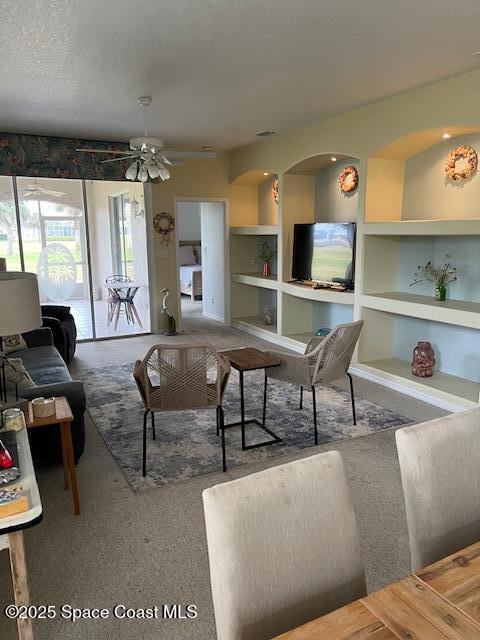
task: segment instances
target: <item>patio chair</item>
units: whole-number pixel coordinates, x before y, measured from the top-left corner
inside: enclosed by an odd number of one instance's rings
[[[269,377],[300,386],[300,410],[303,405],[303,390],[305,386],[310,387],[312,394],[315,444],[318,444],[316,400],[315,386],[335,381],[346,375],[349,379],[353,419],[353,424],[356,425],[356,416],[353,383],[352,377],[348,371],[352,356],[364,322],[360,320],[352,323],[337,325],[327,337],[315,337],[310,340],[303,355],[292,354],[271,350],[265,352],[281,359],[281,366],[265,369],[265,380],[263,418],[263,424],[265,424],[266,414],[266,405],[267,383]]]
[[[129,276],[121,275],[112,275],[104,279],[108,294],[106,300],[108,304],[107,311],[107,325],[110,326],[115,316],[115,330],[117,329],[119,317],[123,307],[128,324],[131,322],[130,317],[128,299],[121,290],[115,287],[115,285],[129,283],[133,282]]]
[[[217,435],[221,435],[223,465],[225,465],[225,456],[224,415],[222,404],[225,390],[230,372],[230,365],[227,359],[217,353],[212,346],[207,344],[167,345],[158,344],[151,347],[143,360],[137,360],[133,373],[145,408],[143,420],[143,476],[146,477],[147,424],[148,414],[151,413],[152,437],[156,439],[154,414],[160,412],[211,409],[216,407]]]

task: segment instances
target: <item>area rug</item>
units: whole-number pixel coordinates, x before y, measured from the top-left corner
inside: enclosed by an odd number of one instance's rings
[[[221,443],[216,434],[215,410],[156,413],[156,441],[152,440],[149,426],[147,453],[147,478],[141,477],[143,408],[132,374],[133,364],[90,369],[75,376],[84,380],[89,413],[112,455],[133,490],[185,480],[195,476],[221,470]],[[240,428],[226,429],[227,468],[300,450],[314,445],[311,393],[304,392],[303,410],[299,410],[299,388],[271,379],[268,386],[267,426],[283,439],[282,443],[246,451],[241,450]],[[317,387],[317,402],[319,445],[368,434],[384,429],[409,423],[407,419],[367,400],[356,398],[357,426],[353,425],[349,393],[334,387]],[[261,418],[263,398],[263,371],[245,373],[245,401],[247,416]],[[226,424],[240,419],[239,381],[237,371],[232,371],[224,403]],[[247,427],[247,445],[264,440],[269,437],[253,424]]]

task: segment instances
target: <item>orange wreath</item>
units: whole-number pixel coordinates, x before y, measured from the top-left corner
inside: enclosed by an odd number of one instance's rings
[[[461,181],[470,178],[475,172],[477,170],[478,160],[477,154],[471,146],[467,145],[463,145],[456,148],[450,152],[446,163],[445,170],[446,176],[453,181]],[[461,170],[456,170],[456,162],[464,158],[468,164]]]
[[[353,166],[349,166],[345,167],[339,177],[340,190],[344,193],[349,193],[355,191],[358,186],[359,179],[359,175],[357,169]]]
[[[275,178],[273,182],[272,191],[273,197],[276,204],[278,205],[278,193],[279,191],[278,178]]]

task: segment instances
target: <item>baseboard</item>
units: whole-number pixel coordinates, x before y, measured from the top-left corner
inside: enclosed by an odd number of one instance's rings
[[[225,324],[225,318],[222,318],[206,312],[204,311],[202,311],[202,316],[222,323]]]

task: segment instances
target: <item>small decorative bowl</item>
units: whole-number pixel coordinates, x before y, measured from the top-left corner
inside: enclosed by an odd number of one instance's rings
[[[32,400],[32,406],[33,416],[36,418],[43,418],[55,415],[56,412],[55,397],[48,398],[40,397]]]
[[[325,337],[328,336],[331,331],[331,328],[321,328],[317,330],[316,335],[321,337]]]

